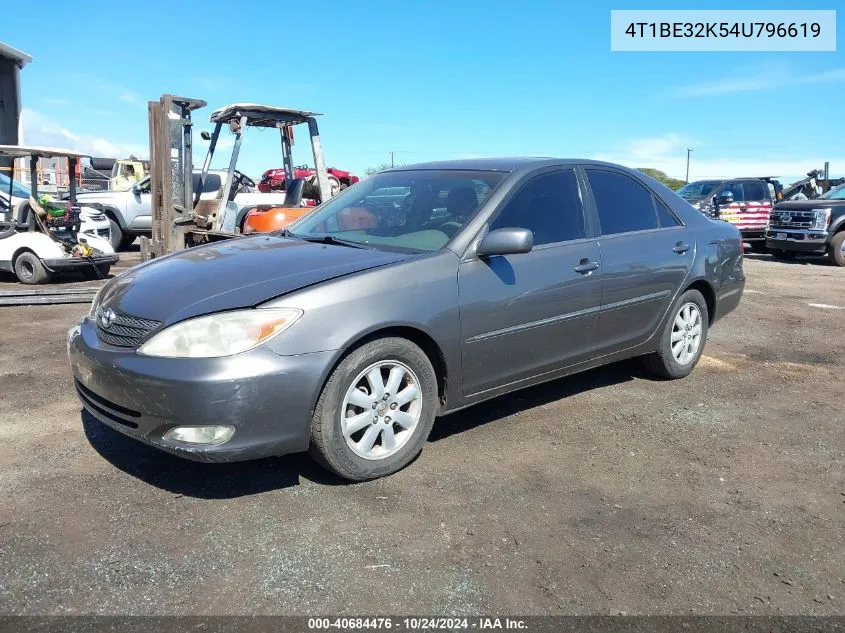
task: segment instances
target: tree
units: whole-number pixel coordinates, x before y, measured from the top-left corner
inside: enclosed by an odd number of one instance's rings
[[[669,177],[663,172],[659,170],[651,168],[638,168],[639,171],[654,178],[668,187],[673,190],[676,190],[684,185],[685,181]]]
[[[400,167],[404,165],[404,163],[400,164],[391,165],[388,163],[382,163],[376,167],[371,167],[367,168],[364,172],[366,176],[371,176],[381,171],[388,169],[392,167]]]

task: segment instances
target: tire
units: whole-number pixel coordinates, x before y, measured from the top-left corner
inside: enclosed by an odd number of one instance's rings
[[[24,284],[35,285],[45,283],[50,279],[50,275],[43,265],[40,259],[33,252],[24,252],[17,257],[14,264],[14,271],[19,281]]]
[[[121,247],[124,240],[124,234],[118,223],[112,218],[108,217],[111,235],[110,242],[113,249],[117,252]]]
[[[131,235],[127,236],[125,234],[118,247],[120,251],[121,250],[126,250],[134,243],[136,239],[136,235]]]
[[[830,261],[834,264],[841,267],[845,267],[845,231],[840,231],[834,235],[830,243],[828,251]]]
[[[775,259],[788,260],[793,260],[797,258],[797,253],[793,251],[784,250],[780,249],[772,249],[771,253]]]
[[[761,240],[756,240],[748,242],[748,243],[752,252],[760,254],[764,254],[769,252],[769,250],[766,246],[765,241]]]
[[[421,349],[404,338],[384,338],[369,342],[349,354],[332,372],[319,398],[312,418],[310,454],[317,462],[343,478],[354,481],[369,480],[394,473],[408,464],[420,453],[435,420],[438,400],[437,377],[430,361]],[[395,393],[378,397],[379,391],[367,374],[377,370],[384,391],[389,391],[394,373],[401,376],[398,389],[393,385]],[[342,428],[342,418],[352,420],[356,419],[346,437]],[[395,444],[391,446],[388,434],[392,435]],[[416,394],[409,390],[416,386]],[[400,423],[398,414],[404,414]]]
[[[641,358],[646,370],[655,375],[663,378],[676,379],[687,376],[693,370],[701,356],[707,339],[709,316],[707,305],[703,296],[698,290],[690,289],[683,293],[673,305],[659,343],[658,351]],[[679,332],[685,335],[695,332],[695,319],[691,323],[692,330],[676,329],[677,326],[683,326],[681,319],[691,305],[690,314],[697,310],[699,319],[696,324],[700,325],[698,332],[697,346],[689,358],[677,357],[672,348],[672,337]],[[689,345],[685,352],[690,353]],[[682,339],[676,343],[684,343]]]
[[[339,193],[341,189],[341,184],[338,178],[330,174],[329,173],[328,179],[330,191],[334,190]]]

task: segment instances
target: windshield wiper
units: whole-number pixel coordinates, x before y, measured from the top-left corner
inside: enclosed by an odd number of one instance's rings
[[[363,243],[342,239],[330,234],[319,235],[301,234],[295,234],[289,231],[285,230],[284,235],[292,238],[315,243],[332,244],[356,248],[369,249],[370,247]]]

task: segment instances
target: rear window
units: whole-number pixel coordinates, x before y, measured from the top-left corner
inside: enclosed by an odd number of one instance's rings
[[[761,182],[743,182],[744,198],[745,201],[761,201],[770,199],[767,189],[769,189]]]

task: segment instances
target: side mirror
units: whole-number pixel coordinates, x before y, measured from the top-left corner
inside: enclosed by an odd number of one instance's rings
[[[730,204],[734,202],[734,198],[732,192],[726,192],[716,197],[716,204],[720,206],[726,205]]]
[[[532,250],[534,237],[532,231],[522,228],[513,228],[509,227],[491,231],[482,240],[477,249],[476,254],[480,257],[488,257],[500,255],[527,253]]]

